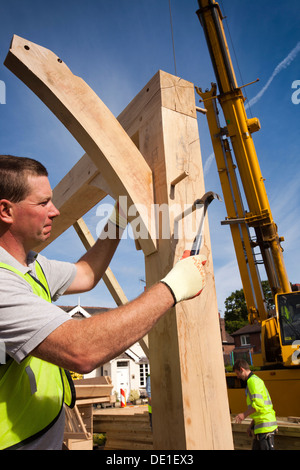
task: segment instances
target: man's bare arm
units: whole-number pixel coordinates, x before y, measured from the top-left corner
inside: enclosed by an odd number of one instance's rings
[[[74,280],[65,293],[65,295],[77,293],[86,292],[94,288],[98,283],[102,277],[110,263],[111,260],[119,244],[122,234],[122,230],[115,226],[109,221],[108,224],[104,230],[109,230],[110,228],[114,231],[115,237],[113,238],[98,239],[92,247],[80,258],[76,264],[77,272]]]
[[[83,373],[87,373],[105,363],[118,355],[144,336],[175,303],[192,298],[199,294],[205,285],[205,278],[204,265],[206,261],[202,255],[197,255],[180,260],[162,280],[131,302],[125,305],[87,319],[67,321],[51,333],[31,354],[44,360],[73,371]]]
[[[235,418],[235,422],[240,423],[244,420],[250,415],[256,412],[256,410],[250,405],[249,404],[246,411],[238,414]]]
[[[166,285],[158,283],[133,301],[123,306],[86,319],[79,320],[73,319],[64,323],[51,333],[31,354],[36,357],[55,364],[66,369],[81,373],[88,373],[117,356],[148,333],[148,332],[156,323],[174,304],[174,298]]]

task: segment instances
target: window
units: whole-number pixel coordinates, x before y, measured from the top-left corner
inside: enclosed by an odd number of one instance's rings
[[[250,335],[242,335],[241,338],[241,345],[244,346],[252,344],[250,342]]]
[[[139,365],[140,371],[140,387],[145,387],[146,385],[146,380],[149,373],[149,364],[145,363]]]
[[[296,341],[300,341],[300,295],[298,291],[290,293],[278,295],[277,299],[279,316],[281,329],[281,333],[282,341],[283,345],[292,345]]]
[[[128,365],[128,361],[117,361],[117,367],[127,367]]]

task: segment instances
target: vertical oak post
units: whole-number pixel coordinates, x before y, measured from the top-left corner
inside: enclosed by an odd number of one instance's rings
[[[232,449],[233,445],[223,359],[208,223],[206,219],[202,251],[207,257],[207,285],[199,297],[177,305],[167,314],[149,334],[153,419],[154,448],[162,449]],[[133,139],[153,172],[154,192],[154,202],[160,210],[160,215],[157,219],[158,235],[157,251],[145,257],[146,281],[149,286],[161,279],[181,256],[184,250],[191,247],[193,236],[186,219],[177,227],[180,237],[176,238],[176,226],[174,234],[174,219],[197,199],[205,193],[200,146],[195,104],[194,88],[192,84],[164,72],[159,71],[121,114],[118,119]],[[197,215],[195,211],[189,223],[197,223]]]

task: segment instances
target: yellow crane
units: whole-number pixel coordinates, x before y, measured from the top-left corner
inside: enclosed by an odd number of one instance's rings
[[[260,322],[262,335],[262,355],[255,361],[262,369],[271,371],[268,377],[283,377],[282,380],[293,380],[292,390],[300,394],[300,292],[292,290],[285,267],[281,244],[284,239],[278,235],[271,211],[253,140],[252,134],[261,128],[258,118],[248,118],[244,107],[245,98],[241,88],[237,83],[223,26],[223,17],[219,4],[213,0],[198,0],[199,7],[197,14],[203,28],[217,82],[212,84],[211,89],[204,92],[196,86],[196,90],[205,106],[207,119],[227,213],[226,220],[221,223],[229,225],[231,232],[247,306],[249,324]],[[258,267],[256,250],[259,250],[270,286],[274,297],[276,308],[275,312],[270,313],[267,309]],[[220,116],[219,107],[223,110],[224,123],[222,127]],[[300,416],[300,404],[292,411]],[[247,211],[244,204],[248,205]]]

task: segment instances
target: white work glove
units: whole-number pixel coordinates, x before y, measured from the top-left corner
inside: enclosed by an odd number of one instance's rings
[[[122,209],[119,203],[119,201],[117,201],[114,206],[113,210],[109,218],[109,221],[124,231],[126,227],[128,222],[125,212]]]
[[[175,304],[181,301],[193,298],[200,294],[204,287],[206,282],[205,279],[205,273],[204,266],[207,260],[206,260],[205,256],[201,255],[187,256],[189,252],[185,252],[182,258],[175,265],[169,273],[159,282],[161,282],[168,286],[174,298]]]

